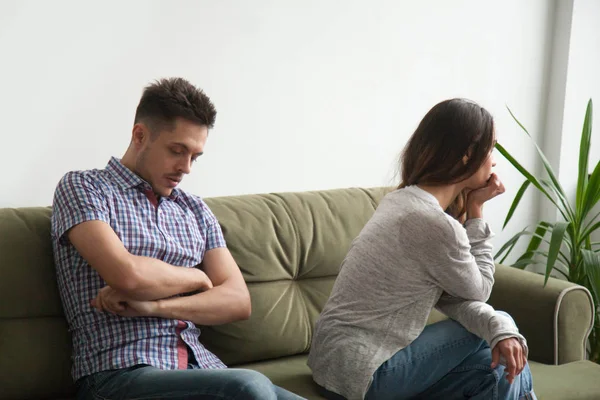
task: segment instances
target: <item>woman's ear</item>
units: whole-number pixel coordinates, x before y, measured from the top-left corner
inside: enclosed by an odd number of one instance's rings
[[[470,158],[466,155],[464,155],[462,159],[464,165],[466,165],[469,159]]]

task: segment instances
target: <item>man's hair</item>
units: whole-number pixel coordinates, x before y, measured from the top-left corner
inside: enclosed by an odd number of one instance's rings
[[[147,125],[153,135],[156,135],[163,130],[173,130],[176,118],[181,118],[205,126],[210,129],[214,126],[216,115],[216,110],[209,98],[203,91],[182,78],[164,78],[156,81],[145,88],[136,111],[134,123],[143,123]]]

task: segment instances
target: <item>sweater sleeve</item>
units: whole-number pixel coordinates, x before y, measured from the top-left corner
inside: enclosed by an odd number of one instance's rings
[[[509,316],[494,310],[493,307],[486,303],[478,301],[467,301],[450,296],[444,293],[437,302],[436,308],[450,318],[458,322],[470,332],[485,340],[492,349],[502,340],[514,337],[518,339],[522,346],[525,354],[527,357],[528,349],[526,339],[520,334],[518,329],[513,321]]]
[[[494,281],[495,266],[492,254],[492,247],[490,240],[493,235],[487,223],[481,219],[470,219],[464,227],[457,221],[445,215],[436,215],[436,219],[431,218],[427,221],[421,221],[421,227],[418,231],[419,241],[421,242],[419,251],[426,260],[426,272],[429,280],[452,296],[466,300],[487,301],[490,295]]]

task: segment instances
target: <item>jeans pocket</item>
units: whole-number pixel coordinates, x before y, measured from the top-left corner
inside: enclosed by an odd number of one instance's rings
[[[126,368],[99,372],[92,375],[88,378],[88,383],[90,387],[90,391],[94,394],[95,398],[102,399],[108,399],[113,397],[115,393],[120,393],[120,386],[128,382],[127,375],[129,373],[140,368],[148,367],[148,364],[139,364],[134,366]]]
[[[95,393],[99,393],[111,379],[118,375],[123,370],[110,370],[108,371],[104,371],[96,373],[89,377],[88,380],[91,390]]]

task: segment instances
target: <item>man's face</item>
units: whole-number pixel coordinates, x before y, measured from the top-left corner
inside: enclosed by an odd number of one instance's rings
[[[154,135],[146,135],[140,144],[139,152],[136,159],[135,172],[150,184],[154,192],[159,196],[168,197],[185,175],[190,173],[192,165],[196,160],[203,153],[208,134],[208,127],[179,118],[175,121],[174,130],[164,130]]]

